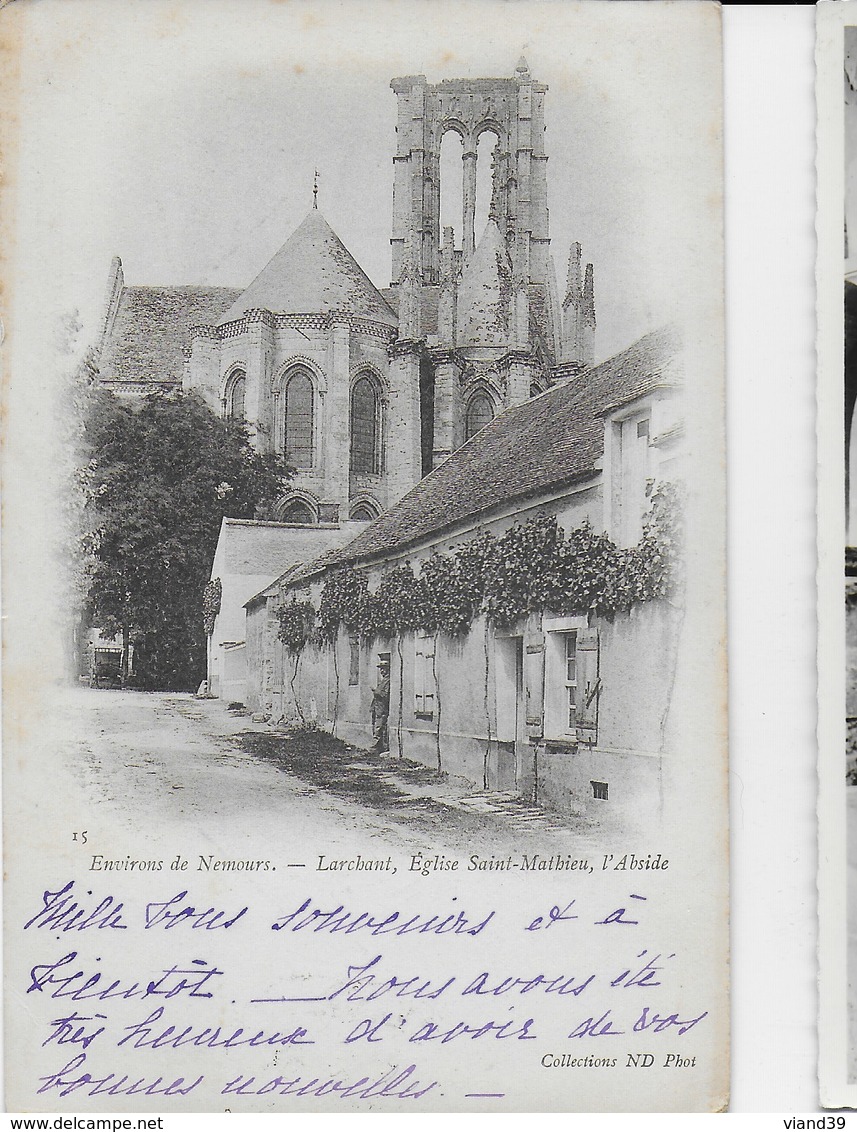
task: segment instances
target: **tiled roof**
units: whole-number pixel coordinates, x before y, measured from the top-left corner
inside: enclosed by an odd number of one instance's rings
[[[666,381],[674,383],[674,377],[664,378],[664,371],[679,349],[678,334],[666,328],[649,334],[624,351],[578,377],[501,414],[411,490],[397,505],[382,515],[335,556],[340,563],[369,558],[408,545],[501,505],[528,498],[554,486],[591,477],[603,452],[603,413],[611,404],[624,403]]]
[[[258,524],[245,521],[225,520],[229,524],[275,528],[287,532],[287,537],[269,542],[262,552],[267,551],[266,570],[258,569],[260,558],[254,557],[258,552],[252,534],[236,537],[236,531],[230,531],[230,540],[227,544],[227,561],[234,560],[239,554],[247,569],[232,570],[239,573],[278,575],[264,589],[250,598],[246,604],[251,605],[258,598],[277,592],[281,583],[291,577],[302,573],[310,563],[316,568],[322,568],[327,562],[335,559],[342,545],[354,537],[355,530],[366,525],[350,520],[338,526],[305,526],[299,527],[282,524]]]
[[[260,309],[282,314],[321,314],[344,313],[396,327],[397,317],[318,210],[312,209],[288,240],[260,273],[218,320],[221,325],[238,319],[249,310]]]
[[[107,380],[170,383],[180,384],[183,370],[183,348],[190,340],[188,331],[192,325],[214,323],[240,292],[232,288],[187,286],[166,287],[134,286],[123,287],[116,315],[98,359],[99,378]]]

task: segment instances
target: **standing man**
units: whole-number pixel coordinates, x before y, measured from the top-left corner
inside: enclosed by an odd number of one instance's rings
[[[386,753],[389,749],[388,724],[390,692],[390,658],[382,655],[377,665],[378,677],[376,684],[372,691],[371,718],[373,735],[375,740],[371,749],[374,753]]]

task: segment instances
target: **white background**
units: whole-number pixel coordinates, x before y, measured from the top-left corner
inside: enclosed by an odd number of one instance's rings
[[[811,1112],[817,1109],[816,952],[815,536],[814,99],[814,8],[783,6],[725,7],[727,312],[727,409],[729,509],[729,605],[733,987],[732,1112]]]

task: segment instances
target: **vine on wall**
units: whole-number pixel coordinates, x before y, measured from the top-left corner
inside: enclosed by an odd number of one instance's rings
[[[309,601],[298,601],[293,599],[276,611],[280,622],[277,636],[293,654],[299,654],[303,649],[311,637],[315,625],[316,613],[314,606]]]
[[[639,602],[678,596],[683,584],[683,530],[680,487],[669,483],[656,487],[640,541],[632,548],[620,548],[605,534],[595,532],[588,522],[565,535],[554,516],[539,516],[512,526],[500,538],[484,531],[447,554],[436,552],[423,562],[418,576],[407,562],[383,573],[376,591],[370,592],[366,575],[349,566],[335,570],[325,576],[318,613],[310,602],[293,600],[279,610],[279,636],[292,652],[300,652],[309,640],[332,643],[341,626],[366,638],[392,636],[416,629],[455,636],[466,633],[480,614],[485,613],[489,622],[506,628],[531,612],[548,611],[557,614],[595,614],[609,618]]]
[[[206,635],[210,637],[214,630],[215,621],[220,612],[222,595],[222,583],[220,577],[212,578],[206,585],[203,594],[202,609],[203,623]]]

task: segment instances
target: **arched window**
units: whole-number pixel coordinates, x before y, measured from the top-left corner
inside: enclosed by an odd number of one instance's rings
[[[373,521],[377,516],[373,509],[367,504],[361,503],[354,508],[351,514],[351,519],[355,521]]]
[[[315,517],[309,505],[305,502],[299,499],[288,500],[287,502],[279,508],[279,517],[278,521],[286,523],[297,524],[313,524],[315,521]]]
[[[351,395],[350,426],[350,468],[352,472],[378,473],[380,470],[379,417],[380,400],[374,383],[368,376],[360,376],[354,384]]]
[[[227,393],[226,412],[227,418],[232,421],[241,422],[245,421],[245,399],[246,379],[243,372],[239,371],[232,377]]]
[[[475,236],[477,243],[481,238],[489,219],[491,205],[495,194],[494,180],[495,172],[495,159],[498,148],[499,138],[494,130],[485,130],[479,136],[477,146],[475,221]]]
[[[489,396],[484,393],[475,393],[468,403],[466,414],[466,439],[467,441],[486,425],[490,423],[494,416],[493,404]]]
[[[462,230],[463,202],[462,160],[463,152],[463,139],[456,130],[449,129],[442,135],[439,153],[440,198],[439,211],[441,231],[448,226],[457,231],[460,244]]]
[[[285,391],[284,418],[285,457],[289,464],[299,469],[310,469],[313,464],[313,384],[310,376],[304,368],[296,368],[287,380]]]

